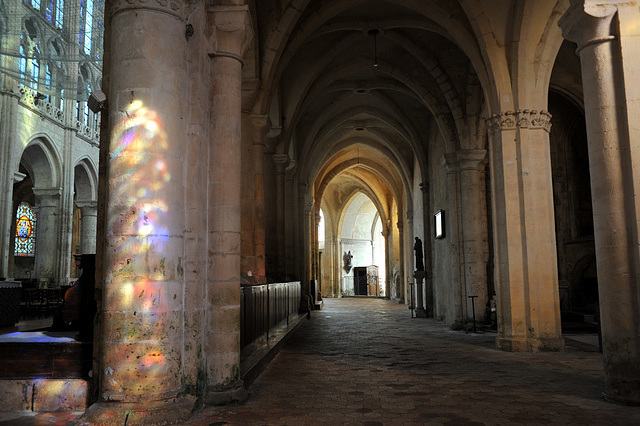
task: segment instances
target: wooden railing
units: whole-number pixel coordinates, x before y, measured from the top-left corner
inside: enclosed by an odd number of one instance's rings
[[[301,282],[288,282],[251,286],[242,286],[241,305],[241,349],[262,337],[268,341],[270,331],[285,321],[289,321],[290,315],[297,315],[299,311],[301,298]]]

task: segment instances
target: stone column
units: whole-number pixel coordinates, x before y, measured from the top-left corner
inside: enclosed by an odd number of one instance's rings
[[[390,292],[391,290],[390,286],[393,275],[393,267],[390,254],[392,250],[391,249],[391,245],[390,236],[391,232],[390,228],[389,223],[383,223],[383,228],[381,233],[384,239],[384,247],[385,265],[386,273],[384,287],[385,285],[385,298],[390,298],[391,294]]]
[[[321,219],[318,207],[314,216],[314,237],[313,239],[314,257],[313,261],[316,266],[315,268],[316,290],[316,300],[322,300],[322,278],[321,274],[322,268],[320,257],[319,244],[319,227]]]
[[[14,209],[13,196],[13,184],[21,181],[26,176],[14,169],[15,166],[10,165],[12,156],[11,154],[13,146],[11,142],[15,136],[15,129],[18,120],[15,117],[15,110],[17,102],[10,96],[4,95],[0,97],[0,115],[1,119],[0,132],[0,139],[2,142],[0,148],[0,188],[5,188],[0,194],[0,277],[9,278],[13,278],[13,250],[15,235],[11,230],[15,229],[16,213]]]
[[[498,330],[497,347],[503,350],[520,351],[555,351],[563,349],[564,343],[561,335],[553,192],[549,142],[550,114],[546,111],[525,109],[495,114],[487,121],[491,147],[492,192],[496,270],[496,286],[498,302]]]
[[[96,250],[97,215],[97,201],[78,201],[74,204],[81,210],[81,227],[80,248],[81,254],[95,254]]]
[[[400,281],[402,288],[398,290],[399,303],[405,303],[406,293],[405,268],[406,263],[405,254],[405,242],[403,230],[403,221],[398,221],[396,225],[398,229],[399,235],[399,248],[400,270],[399,272],[400,276]]]
[[[242,57],[250,36],[248,6],[210,6],[207,11],[212,41],[209,49],[212,83],[212,134],[209,161],[209,259],[207,285],[209,308],[207,316],[207,336],[205,346],[207,386],[205,402],[211,406],[246,398],[240,375],[240,320],[241,172],[241,145]]]
[[[101,146],[101,158],[107,157],[109,164],[101,164],[107,180],[105,191],[105,240],[99,252],[103,253],[99,282],[102,287],[101,333],[98,353],[99,399],[85,413],[82,420],[90,424],[115,423],[145,424],[178,423],[189,415],[194,403],[183,397],[184,281],[182,269],[184,217],[184,140],[186,133],[183,100],[187,88],[185,27],[181,2],[134,2],[118,0],[110,4],[109,31],[104,37],[110,40],[110,66],[105,72],[109,78],[108,103],[109,142]]]
[[[434,313],[433,305],[434,301],[433,294],[432,269],[432,252],[431,248],[433,236],[433,232],[432,228],[433,224],[432,216],[430,213],[430,191],[428,183],[421,183],[420,187],[422,194],[423,215],[424,225],[424,242],[425,268],[425,304],[426,316],[433,319]]]
[[[253,115],[251,118],[252,124],[254,183],[254,241],[255,267],[254,276],[256,284],[263,284],[267,282],[266,278],[265,255],[265,212],[264,179],[265,144],[264,139],[269,128],[269,118],[265,115]]]
[[[276,168],[276,220],[277,258],[275,262],[276,266],[276,274],[282,282],[286,280],[286,266],[285,219],[285,168],[288,163],[289,159],[288,155],[284,154],[274,154],[272,158]]]
[[[39,280],[44,278],[48,279],[52,284],[60,275],[57,256],[60,250],[59,243],[60,239],[59,230],[60,201],[62,192],[62,188],[32,188],[36,198],[36,204],[38,208],[36,230],[36,249],[35,270],[34,277]]]
[[[462,233],[460,229],[461,223],[461,216],[459,182],[459,165],[455,153],[446,153],[441,160],[441,164],[447,169],[447,182],[450,211],[445,211],[445,239],[449,241],[445,248],[449,252],[453,259],[452,278],[452,293],[454,310],[453,315],[455,327],[464,327],[467,318],[466,311],[466,277],[464,273],[463,262],[464,255],[462,239]],[[437,246],[443,246],[444,240],[439,240]]]
[[[488,255],[486,199],[485,194],[485,170],[488,159],[486,150],[458,150],[456,156],[460,178],[460,189],[461,209],[463,249],[464,256],[463,261],[467,298],[471,296],[477,296],[475,303],[475,321],[481,324],[485,321],[485,312],[484,307],[488,300],[488,295],[486,271],[486,264]],[[467,319],[472,319],[472,309],[467,305]]]
[[[564,36],[578,44],[584,90],[585,116],[587,128],[597,266],[602,342],[605,372],[605,397],[612,401],[635,404],[640,404],[640,303],[638,288],[640,270],[638,214],[640,210],[640,152],[638,148],[640,129],[637,124],[640,113],[640,77],[637,64],[640,59],[640,49],[637,42],[640,32],[637,26],[640,15],[637,2],[594,2],[573,0],[569,9],[560,21]]]

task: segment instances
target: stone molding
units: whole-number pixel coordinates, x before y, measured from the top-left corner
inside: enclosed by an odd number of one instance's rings
[[[485,121],[490,134],[494,134],[500,131],[521,129],[526,128],[534,130],[537,129],[542,129],[549,133],[551,128],[551,120],[552,116],[548,111],[542,110],[530,110],[528,109],[511,111],[494,114]]]
[[[169,14],[182,20],[183,9],[184,11],[183,1],[171,0],[115,0],[111,6],[112,16],[126,10],[131,10],[144,9]]]

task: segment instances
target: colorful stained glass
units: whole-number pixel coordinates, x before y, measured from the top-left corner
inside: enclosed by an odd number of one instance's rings
[[[31,257],[35,256],[35,239],[36,217],[31,206],[27,202],[22,202],[18,207],[16,217],[16,225],[15,248],[14,252],[16,256],[24,256]]]

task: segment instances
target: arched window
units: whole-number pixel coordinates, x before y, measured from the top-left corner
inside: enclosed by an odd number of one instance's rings
[[[27,64],[25,47],[22,43],[19,48],[19,65],[20,83],[23,84],[26,79],[26,72]]]
[[[64,0],[24,0],[24,2],[30,5],[34,9],[40,12],[45,17],[47,21],[54,25],[59,29],[62,29],[63,25]]]
[[[28,202],[22,202],[18,207],[16,215],[16,224],[15,247],[14,252],[15,256],[20,256],[35,257],[35,252],[36,219],[35,213]]]
[[[57,28],[62,29],[63,27],[64,5],[64,0],[57,0],[55,8],[56,12],[54,20],[54,23]]]
[[[85,54],[90,55],[92,50],[92,44],[94,19],[94,0],[80,0],[80,15],[81,19],[79,31],[79,43],[83,48]]]
[[[40,69],[40,51],[36,45],[33,50],[33,55],[31,59],[31,81],[30,85],[32,89],[36,90],[38,89],[38,85]]]
[[[102,51],[101,51],[103,28],[103,7],[104,0],[80,0],[80,13],[79,36],[78,40],[79,44],[82,48],[83,53],[87,55],[92,55],[97,59],[101,59]]]

